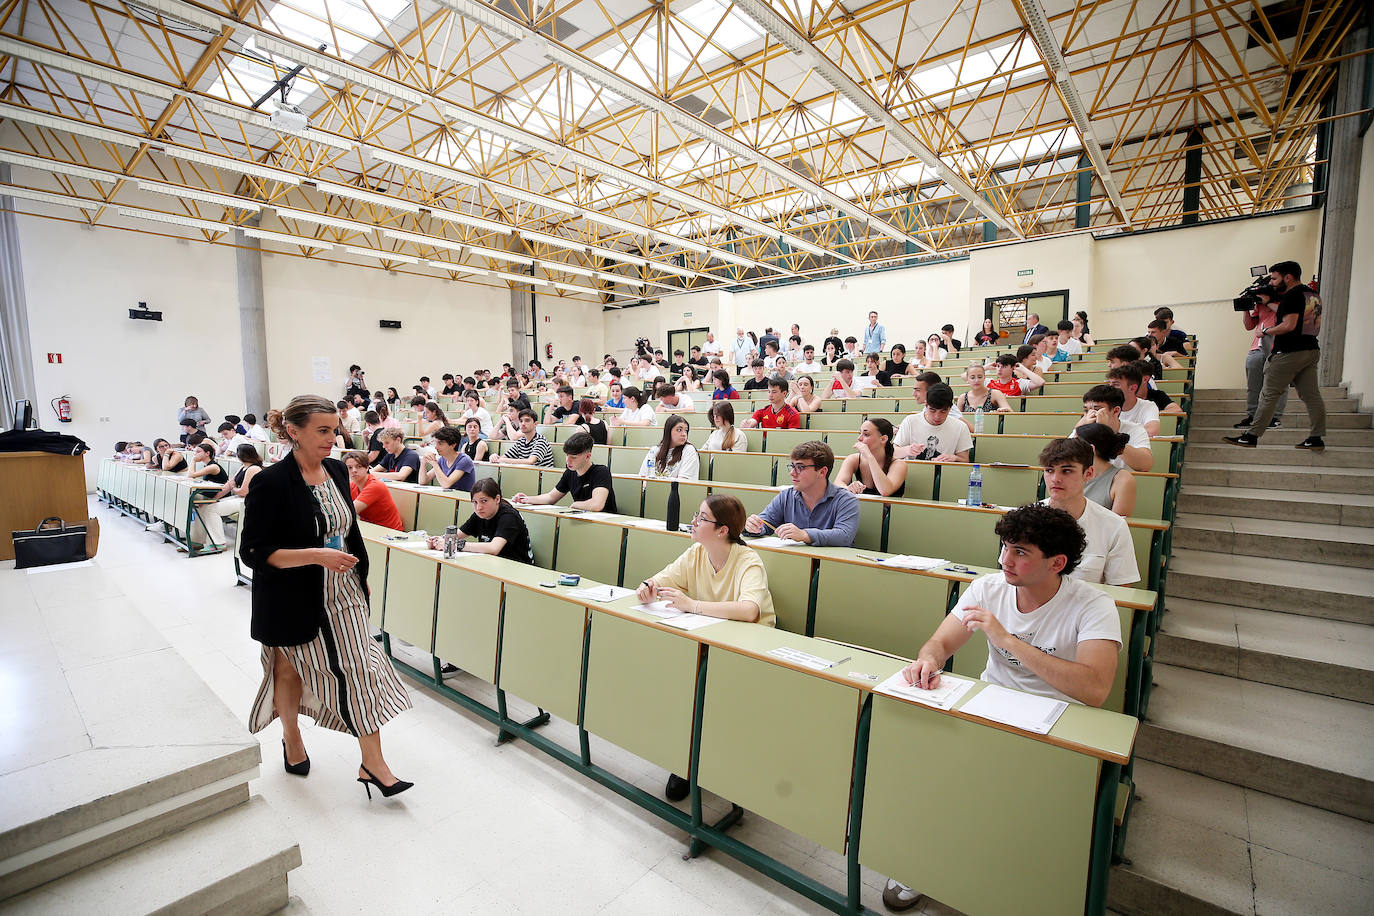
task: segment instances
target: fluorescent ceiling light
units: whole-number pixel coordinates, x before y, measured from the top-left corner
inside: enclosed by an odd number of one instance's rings
[[[0,54],[28,61],[33,64],[56,69],[73,74],[168,101],[186,91],[173,88],[153,80],[127,73],[112,67],[81,60],[66,54],[45,50],[11,38],[0,36]]]
[[[460,241],[391,229],[381,229],[382,235],[400,241],[410,242],[419,245],[460,251],[466,246]]]
[[[711,249],[711,255],[723,261],[734,263],[742,266],[749,267],[756,266],[757,262],[747,257],[735,254],[731,252],[720,249]]]
[[[280,219],[293,219],[352,232],[367,233],[372,231],[378,227],[370,225],[317,213],[313,211],[300,210],[273,204],[272,207]]]
[[[507,235],[514,231],[516,227],[506,224],[431,205],[426,205],[425,209],[434,217],[450,222],[475,228]]]
[[[230,157],[169,145],[161,145],[157,147],[167,155],[180,159],[267,180],[274,180],[285,184],[298,185],[301,180],[301,176],[282,170],[246,162]]]
[[[466,246],[468,253],[524,265],[530,265],[534,264],[534,259],[511,252],[470,245]]]
[[[611,273],[601,272],[594,272],[595,278],[609,282],[629,286],[635,288],[643,289],[646,285],[645,281]]]
[[[328,74],[366,88],[371,89],[413,106],[422,105],[428,96],[397,81],[387,78],[361,67],[347,63],[321,53],[258,31],[254,36],[257,49],[303,65],[321,73]]]
[[[578,252],[586,252],[587,245],[548,234],[522,228],[517,230],[520,236],[527,241],[537,242]]]
[[[173,0],[125,0],[126,4],[133,8],[144,8],[177,20],[201,27],[217,34],[221,31],[221,19],[190,4]]]
[[[241,210],[260,211],[262,207],[259,203],[242,198],[144,179],[139,179],[136,184],[142,190],[178,198],[190,199]]]
[[[494,194],[533,204],[574,217],[583,215],[583,210],[576,206],[568,204],[551,197],[492,181],[487,180],[482,183]]]
[[[220,222],[130,207],[118,207],[118,213],[122,216],[144,220],[179,225],[206,231],[218,233],[229,232],[239,227],[234,225]]]
[[[99,141],[132,148],[138,148],[148,141],[144,138],[138,138],[121,131],[110,129],[68,118],[35,111],[5,102],[0,102],[0,117],[51,129],[60,130]]]
[[[335,245],[327,241],[300,236],[296,236],[252,227],[240,227],[241,232],[250,237],[287,244],[299,245],[305,247],[328,249],[333,249]]]
[[[386,207],[415,214],[420,213],[420,205],[413,202],[388,195],[356,188],[350,185],[340,184],[319,179],[307,179],[319,191],[378,206]]]
[[[460,184],[476,187],[481,184],[481,179],[458,170],[445,167],[420,158],[392,152],[387,150],[369,146],[364,148],[375,159]]]
[[[521,284],[527,284],[541,286],[550,285],[551,281],[541,278],[524,275],[513,274],[495,270],[488,271],[489,276]]]
[[[683,238],[674,234],[649,229],[648,234],[651,239],[673,245],[704,255],[710,254],[713,250],[709,246]]]
[[[116,183],[123,180],[127,177],[119,173],[29,155],[6,150],[0,150],[0,161],[24,167],[107,183]]]
[[[381,250],[363,247],[344,245],[343,250],[352,254],[376,258],[380,260],[391,261],[413,264],[419,264],[422,260],[417,257]]]
[[[0,195],[90,211],[94,211],[109,205],[101,201],[89,201],[84,199],[61,194],[7,185],[0,185]]]
[[[595,277],[599,272],[581,266],[569,264],[566,262],[551,260],[540,260],[536,263],[547,272],[553,272],[560,271],[588,277]]]
[[[439,0],[440,4],[456,11],[466,18],[501,36],[513,41],[525,38],[529,30],[502,15],[489,5],[475,0]]]

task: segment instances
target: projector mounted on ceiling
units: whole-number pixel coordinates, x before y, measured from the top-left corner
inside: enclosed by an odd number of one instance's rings
[[[271,113],[270,122],[273,128],[278,131],[295,134],[303,133],[309,126],[309,119],[297,106],[281,106]]]

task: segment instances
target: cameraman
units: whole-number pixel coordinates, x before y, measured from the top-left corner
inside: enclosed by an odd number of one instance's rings
[[[1295,447],[1323,451],[1326,422],[1326,410],[1321,396],[1317,369],[1320,357],[1317,335],[1321,321],[1321,304],[1318,296],[1301,283],[1302,268],[1294,261],[1284,261],[1272,266],[1270,271],[1271,285],[1279,294],[1276,325],[1261,331],[1273,339],[1273,351],[1267,362],[1258,410],[1249,429],[1236,437],[1223,437],[1224,441],[1240,446],[1254,448],[1275,413],[1279,399],[1291,383],[1309,411],[1310,436]]]
[[[1264,377],[1266,361],[1271,353],[1273,341],[1265,332],[1279,322],[1274,307],[1278,299],[1279,293],[1266,282],[1252,291],[1248,298],[1255,304],[1250,310],[1242,313],[1242,321],[1246,331],[1256,331],[1245,361],[1245,372],[1247,384],[1246,417],[1233,426],[1237,429],[1248,429],[1257,413]],[[1279,416],[1283,414],[1288,400],[1288,394],[1286,388],[1278,401],[1274,417],[1269,424],[1269,428],[1276,428],[1280,426]]]

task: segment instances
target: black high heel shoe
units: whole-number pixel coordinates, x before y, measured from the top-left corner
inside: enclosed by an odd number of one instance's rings
[[[306,777],[310,771],[311,764],[308,753],[304,761],[296,764],[291,764],[287,757],[286,746],[283,738],[282,744],[283,748],[283,759],[285,770],[288,774]]]
[[[356,780],[365,786],[370,801],[371,797],[371,787],[376,786],[384,797],[390,797],[400,793],[412,787],[414,783],[398,779],[390,785],[384,785],[364,766],[360,764],[360,768],[367,774],[367,778],[360,777]]]

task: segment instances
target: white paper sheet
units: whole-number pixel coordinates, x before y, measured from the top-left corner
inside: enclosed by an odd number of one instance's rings
[[[667,618],[662,621],[665,625],[684,630],[692,630],[719,623],[726,622],[724,618],[693,614],[682,614]]]
[[[907,684],[903,672],[899,671],[873,689],[878,692],[914,701],[940,709],[950,709],[977,682],[968,680],[942,675],[939,686],[933,689],[925,689]]]
[[[836,665],[834,661],[789,647],[780,647],[768,651],[767,654],[776,658],[795,664],[815,670],[828,670]]]
[[[671,608],[666,600],[661,600],[646,604],[638,604],[633,606],[633,609],[657,617],[664,618],[680,616],[681,612]]]
[[[943,559],[911,555],[897,555],[885,558],[880,561],[883,565],[918,570],[929,570],[944,566],[947,561]]]
[[[570,596],[581,599],[602,602],[614,601],[625,597],[634,594],[634,590],[610,585],[602,585],[591,587],[575,589],[566,593]]]
[[[791,539],[774,536],[767,536],[748,540],[749,546],[764,547],[788,547],[801,545],[803,542]]]
[[[1048,733],[1059,717],[1069,707],[1066,702],[1007,689],[996,685],[988,684],[962,707],[962,712],[1006,724],[1038,734]]]

